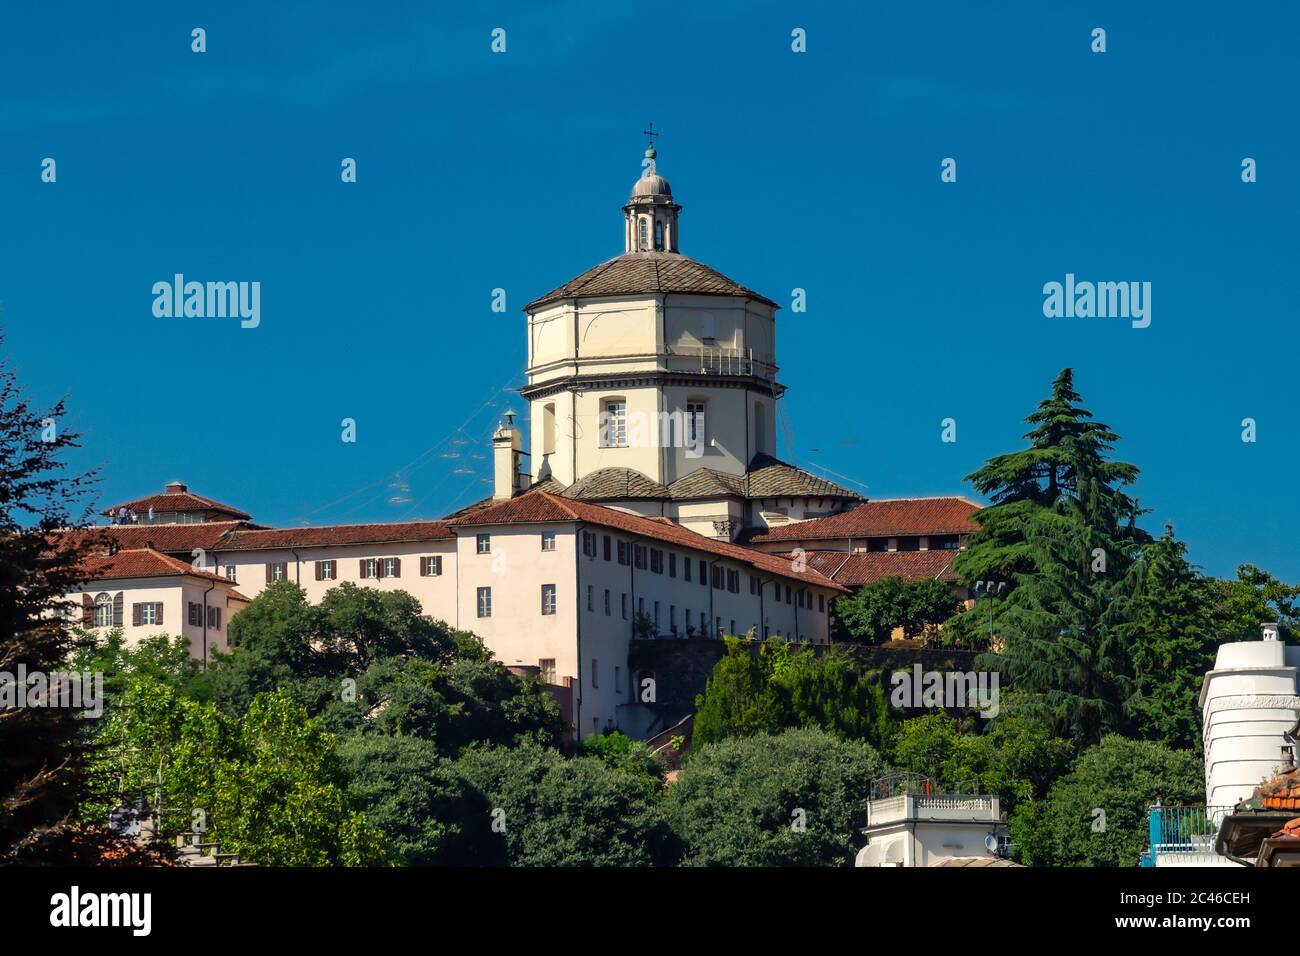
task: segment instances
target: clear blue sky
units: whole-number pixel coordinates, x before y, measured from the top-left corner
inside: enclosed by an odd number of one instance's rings
[[[1062,366],[1072,365],[1087,405],[1124,437],[1118,452],[1143,470],[1138,492],[1153,532],[1171,520],[1201,566],[1219,574],[1246,560],[1300,580],[1294,478],[1300,458],[1294,384],[1299,156],[1295,118],[1300,20],[1293,3],[1264,3],[1240,12],[1212,3],[608,3],[393,4],[85,3],[6,5],[0,16],[0,285],[6,356],[39,400],[67,395],[86,448],[77,463],[102,465],[104,503],[153,492],[172,478],[278,525],[438,516],[485,493],[487,435],[524,365],[524,302],[621,250],[620,206],[638,172],[646,121],[661,129],[660,166],[683,205],[682,250],[788,306],[793,287],[807,289],[808,312],[779,314],[787,458],[859,480],[872,497],[968,492],[961,479],[990,455],[1021,447],[1022,421]],[[194,279],[261,281],[261,327],[247,331],[231,320],[154,318],[150,287],[179,271]],[[1083,279],[1152,282],[1152,326],[1138,331],[1122,320],[1044,318],[1041,286],[1070,272]],[[358,159],[358,184],[340,183],[342,157]],[[1259,183],[1240,182],[1244,156],[1258,159]],[[958,160],[958,183],[940,183],[942,158]],[[507,54],[489,52],[492,28],[507,29]],[[40,161],[57,159],[58,183],[40,183]],[[489,311],[492,288],[507,289],[508,313]],[[1090,52],[1090,30],[1106,28],[1108,53]],[[207,29],[208,53],[189,51],[194,26]],[[792,28],[807,29],[808,53],[790,52]],[[356,445],[339,441],[344,416],[358,421]],[[1242,418],[1258,420],[1258,443],[1240,441]],[[940,443],[943,418],[958,420],[958,442]]]

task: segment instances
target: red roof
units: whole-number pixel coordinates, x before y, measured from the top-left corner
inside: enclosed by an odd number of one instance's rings
[[[184,485],[172,484],[164,493],[153,495],[127,502],[123,502],[105,509],[102,514],[108,516],[116,516],[121,508],[125,508],[139,515],[146,515],[151,506],[156,513],[163,512],[190,511],[210,511],[219,512],[235,519],[250,519],[250,515],[234,507],[191,493]]]
[[[230,583],[227,579],[211,572],[197,570],[187,563],[152,549],[142,548],[138,549],[125,549],[111,555],[102,552],[85,555],[78,568],[84,573],[85,580],[101,580],[188,575]]]
[[[842,513],[778,526],[766,532],[753,535],[747,540],[751,543],[840,538],[857,538],[964,533],[976,532],[979,526],[972,517],[982,506],[961,497],[945,497],[878,500],[870,500]]]
[[[280,529],[234,529],[214,549],[221,551],[271,549],[357,544],[409,542],[450,539],[455,535],[446,521],[412,521],[406,522],[341,525]]]
[[[1300,770],[1292,769],[1283,772],[1255,788],[1254,793],[1264,809],[1278,811],[1300,811]]]
[[[929,551],[908,551],[853,553],[830,551],[805,551],[808,565],[845,586],[854,587],[877,583],[889,577],[899,577],[905,580],[930,578],[952,583],[956,581],[952,563],[959,552],[955,550],[933,550]],[[793,555],[786,555],[787,561]]]
[[[108,536],[124,549],[152,548],[164,552],[179,552],[187,555],[194,549],[215,550],[226,533],[242,528],[252,529],[262,527],[242,521],[224,521],[187,524],[169,524],[111,525],[93,529],[97,532]]]
[[[789,559],[703,536],[665,518],[647,518],[588,502],[561,498],[547,492],[533,491],[483,508],[447,522],[452,526],[467,527],[490,525],[581,521],[732,559],[769,573],[823,587],[845,590],[817,570],[794,571]]]

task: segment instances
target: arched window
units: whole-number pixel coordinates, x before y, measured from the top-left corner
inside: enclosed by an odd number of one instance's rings
[[[111,627],[113,623],[113,599],[108,593],[100,593],[94,599],[94,627]]]
[[[543,408],[543,455],[549,455],[555,453],[556,435],[556,407],[554,403],[548,403]]]
[[[655,226],[655,251],[663,251],[664,247],[664,240],[663,221],[656,221]]]
[[[648,224],[645,218],[639,219],[639,250],[648,250],[649,246],[648,239]]]
[[[755,402],[754,409],[755,451],[759,453],[767,453],[767,433],[765,407],[762,402]]]

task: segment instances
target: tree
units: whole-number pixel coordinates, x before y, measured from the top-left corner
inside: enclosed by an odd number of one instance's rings
[[[65,668],[74,643],[69,626],[71,609],[65,597],[80,582],[79,561],[94,543],[82,535],[61,533],[89,522],[90,509],[81,504],[94,483],[93,475],[68,475],[64,455],[78,445],[76,434],[62,428],[65,410],[62,400],[46,411],[37,411],[26,398],[11,371],[0,363],[0,672],[16,683],[20,668],[28,674],[50,675]],[[69,821],[84,790],[86,750],[80,715],[68,707],[0,705],[0,862],[57,862],[69,836]]]
[[[1219,641],[1258,640],[1262,622],[1279,623],[1281,639],[1293,641],[1300,637],[1300,586],[1287,585],[1254,565],[1244,564],[1239,566],[1236,580],[1211,580],[1213,608],[1213,630]]]
[[[495,748],[469,750],[456,764],[457,771],[482,794],[491,810],[479,820],[480,833],[503,844],[511,866],[649,866],[672,861],[671,835],[662,817],[657,798],[649,796],[634,775],[607,766],[601,759],[589,757],[564,758],[559,752],[527,744],[513,749]]]
[[[905,582],[901,577],[893,576],[860,588],[852,597],[839,599],[836,604],[837,615],[849,634],[856,639],[876,644],[886,642],[895,628],[902,628],[904,638],[912,638],[948,619],[958,608],[959,602],[953,590],[944,582],[928,577]]]
[[[1054,736],[1045,725],[1022,714],[1006,714],[991,722],[984,733],[964,733],[954,719],[944,711],[902,721],[893,742],[892,763],[896,769],[920,773],[933,778],[947,790],[968,790],[972,787],[999,797],[1001,809],[1006,812],[1014,810],[1019,803],[1044,797],[1053,781],[1068,769],[1074,749],[1069,742]]]
[[[1185,558],[1186,546],[1175,538],[1172,526],[1166,526],[1165,534],[1145,548],[1137,568],[1138,589],[1118,630],[1133,661],[1134,695],[1128,705],[1139,735],[1177,748],[1198,747],[1201,737],[1201,716],[1197,698],[1204,675],[1213,665],[1215,644],[1212,618],[1212,587]]]
[[[1167,805],[1194,804],[1204,800],[1204,766],[1194,751],[1171,750],[1158,743],[1109,735],[1082,753],[1071,771],[1052,786],[1045,801],[1024,804],[1011,816],[1010,832],[1019,859],[1030,866],[1136,866],[1147,842],[1148,808],[1160,801]]]
[[[756,646],[736,638],[728,638],[725,656],[718,661],[702,695],[698,695],[693,740],[697,747],[733,736],[750,736],[795,727],[817,727],[845,739],[861,739],[879,745],[889,734],[891,717],[889,707],[875,674],[864,670],[858,662],[846,654],[833,651],[818,657],[810,647],[799,650],[776,637]]]
[[[262,865],[361,865],[382,862],[386,856],[377,834],[350,802],[333,738],[282,693],[258,695],[242,718],[228,717],[209,704],[187,699],[174,688],[146,675],[133,678],[106,720],[92,768],[92,795],[82,808],[88,822],[104,824],[118,808],[133,806],[158,812],[160,837],[199,828],[224,847]]]
[[[458,774],[453,764],[443,759],[433,744],[415,737],[368,735],[350,737],[340,742],[339,751],[348,777],[350,795],[369,823],[380,831],[396,862],[409,866],[431,866],[506,865],[504,845],[491,837],[487,825],[491,809],[485,797]]]
[[[1001,650],[981,656],[982,665],[1002,670],[1014,690],[1014,698],[1026,712],[1048,723],[1059,735],[1096,742],[1104,731],[1124,729],[1128,715],[1125,705],[1132,693],[1131,662],[1120,633],[1128,600],[1135,587],[1132,565],[1135,537],[1120,526],[1115,508],[1121,499],[1107,490],[1088,464],[1075,461],[1078,497],[1060,496],[1052,507],[1035,514],[1024,536],[1036,571],[1016,573],[1018,584],[1003,614]]]
[[[471,743],[513,744],[526,738],[555,747],[563,730],[558,707],[538,679],[516,677],[494,658],[479,639],[422,616],[419,603],[406,592],[382,592],[345,583],[330,590],[317,606],[309,605],[304,592],[290,582],[272,584],[230,623],[231,654],[217,654],[209,673],[214,698],[227,714],[242,714],[255,694],[279,690],[322,720],[326,729],[336,734],[381,733],[418,736],[436,743],[444,756],[453,757]]]
[[[785,730],[781,734],[728,739],[694,751],[666,796],[667,816],[684,849],[683,866],[850,866],[860,845],[871,781],[886,771],[882,760],[869,744],[838,739],[816,728]]]

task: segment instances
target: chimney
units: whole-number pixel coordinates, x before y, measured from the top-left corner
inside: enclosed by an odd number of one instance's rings
[[[1265,641],[1279,641],[1279,628],[1277,622],[1267,622],[1262,624],[1262,639]]]
[[[518,428],[514,426],[515,412],[506,411],[504,420],[493,435],[494,491],[493,500],[509,500],[520,489],[521,479],[520,463],[522,455],[522,439]]]

